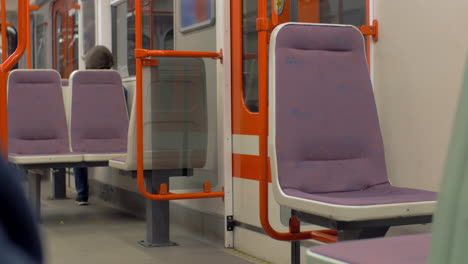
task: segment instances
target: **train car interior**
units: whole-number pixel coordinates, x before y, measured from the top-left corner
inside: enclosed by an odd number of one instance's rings
[[[461,29],[468,27],[468,1],[338,0],[0,0],[0,201],[0,263],[39,264],[80,263],[152,263],[157,264],[214,263],[237,264],[420,264],[465,263],[466,223],[468,140],[468,36]]]

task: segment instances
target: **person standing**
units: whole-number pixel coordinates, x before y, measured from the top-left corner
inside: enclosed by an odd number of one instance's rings
[[[108,48],[104,46],[99,45],[90,49],[87,53],[85,57],[85,65],[87,70],[101,70],[110,69],[113,67],[114,63],[113,55]],[[74,168],[75,182],[75,187],[77,192],[76,203],[79,205],[88,205],[89,194],[88,175],[88,169],[84,167],[85,168]],[[127,92],[124,86],[123,88],[124,90],[125,99],[127,99]]]

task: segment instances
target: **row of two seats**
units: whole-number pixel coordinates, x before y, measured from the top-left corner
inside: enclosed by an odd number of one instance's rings
[[[62,82],[59,74],[52,70],[15,70],[9,76],[8,85],[9,162],[20,166],[25,169],[40,169],[55,168],[107,166],[110,159],[125,156],[127,145],[127,134],[129,123],[127,109],[120,75],[114,71],[75,71],[70,78],[70,87],[62,87]],[[40,194],[40,186],[36,186],[35,201],[36,207],[39,208]]]

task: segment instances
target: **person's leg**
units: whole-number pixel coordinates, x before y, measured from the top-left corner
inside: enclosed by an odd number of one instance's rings
[[[76,201],[80,204],[87,204],[88,200],[89,193],[88,184],[88,173],[87,168],[74,168],[75,181],[75,185],[77,193],[77,197]]]

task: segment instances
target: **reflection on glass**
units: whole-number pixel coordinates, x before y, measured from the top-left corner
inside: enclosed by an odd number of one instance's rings
[[[70,54],[70,58],[71,57],[73,61],[71,65],[74,67],[69,71],[70,73],[74,70],[79,68],[79,56],[78,47],[79,43],[78,20],[78,12],[75,11],[72,16],[72,19],[73,23],[71,27],[69,27],[73,29],[73,32],[69,32],[71,33],[72,39],[70,43],[71,46],[72,47],[68,50],[74,54]]]
[[[366,24],[366,0],[333,0],[305,1],[294,0],[298,6],[297,10],[298,14],[292,14],[291,17],[299,18],[299,21],[306,22],[340,24],[351,24],[356,26],[360,26]],[[257,52],[257,33],[256,29],[257,7],[257,1],[243,0],[243,86],[244,102],[249,111],[254,112],[258,112],[258,75]],[[269,6],[267,11],[272,12]]]
[[[85,56],[86,52],[94,46],[95,46],[95,1],[93,0],[82,0],[81,7],[82,7],[83,25],[84,30],[83,31],[83,50]]]
[[[131,76],[135,76],[135,59],[134,55],[135,43],[135,18],[133,1],[127,1],[112,6],[112,13],[113,47],[117,69],[123,77]],[[143,10],[142,21],[143,29],[142,44],[144,49],[162,49],[173,50],[173,39],[169,39],[174,34],[169,34],[173,29],[173,12],[172,14],[173,4],[167,5],[167,1],[157,0],[143,2]]]
[[[45,68],[51,68],[47,63],[46,56],[43,55],[46,54],[48,37],[47,32],[47,24],[44,19],[43,15],[36,15],[35,20],[35,30],[34,47],[33,52],[34,50],[34,68],[40,69]]]
[[[366,0],[343,1],[345,0],[321,0],[320,3],[320,23],[343,24],[349,24],[357,26],[365,25],[366,21]]]
[[[64,42],[62,31],[62,16],[60,12],[61,11],[57,11],[56,16],[56,30],[55,28],[56,34],[56,39],[55,37],[56,43],[56,68],[59,73],[63,75],[63,64],[64,60],[63,47],[62,45]]]
[[[254,112],[258,112],[258,71],[257,48],[258,43],[257,40],[256,22],[257,16],[257,1],[243,0],[243,86],[244,102],[249,111]],[[270,8],[271,1],[268,1],[268,16],[271,17],[271,6]]]

